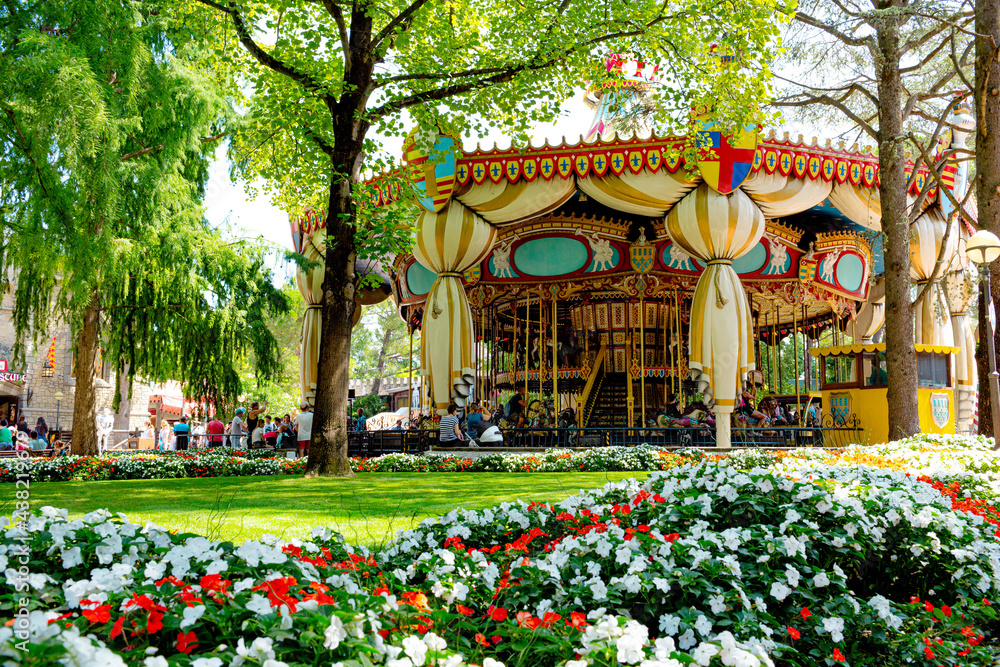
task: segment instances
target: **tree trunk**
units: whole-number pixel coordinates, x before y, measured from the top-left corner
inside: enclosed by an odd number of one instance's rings
[[[113,428],[117,431],[124,431],[129,429],[130,416],[131,410],[132,386],[132,378],[130,374],[130,364],[126,361],[119,370],[118,376],[117,401],[115,420]],[[122,439],[124,434],[120,433],[112,436],[112,440],[118,440]]]
[[[879,95],[879,159],[881,222],[884,236],[886,341],[888,424],[889,437],[893,439],[912,435],[920,430],[917,394],[917,377],[910,275],[910,243],[903,148],[902,85],[900,71],[899,18],[887,13],[877,35],[876,69]]]
[[[323,289],[321,339],[312,433],[305,477],[327,476],[354,477],[348,454],[347,424],[350,348],[356,289],[355,262],[356,210],[353,199],[353,187],[360,182],[365,137],[371,125],[363,117],[371,87],[374,64],[370,57],[373,20],[367,3],[355,3],[350,22],[350,50],[355,55],[345,73],[345,90],[337,102],[330,106],[334,145],[325,148],[331,160],[332,172],[330,194],[326,220],[326,244]]]
[[[996,57],[996,50],[1000,43],[1000,0],[979,0],[976,4],[976,33],[982,36],[976,39],[974,114],[977,120],[976,155],[978,223],[981,228],[1000,235],[1000,66]],[[980,434],[992,436],[994,432],[988,380],[989,374],[986,337],[989,333],[988,305],[982,298],[979,302],[979,342],[976,355],[979,379],[979,402],[978,421]],[[992,281],[992,300],[995,305],[1000,297],[1000,259],[991,265]],[[1000,350],[1000,338],[995,335],[996,349]]]
[[[376,368],[375,375],[371,389],[371,394],[377,395],[379,390],[384,371],[386,358],[388,354],[388,348],[391,341],[392,333],[387,326],[384,331]]]
[[[96,426],[95,372],[98,343],[100,311],[99,295],[95,289],[90,303],[85,309],[77,336],[77,342],[75,372],[76,379],[72,435],[72,448],[74,454],[95,456],[99,454]]]

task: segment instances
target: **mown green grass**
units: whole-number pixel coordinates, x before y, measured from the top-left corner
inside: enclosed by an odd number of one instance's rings
[[[512,500],[557,502],[582,489],[589,489],[630,477],[646,478],[647,473],[590,473],[515,474],[505,473],[422,473],[363,474],[351,479],[306,479],[290,476],[278,476],[88,482],[59,482],[31,484],[30,502],[33,509],[49,505],[68,509],[72,518],[100,508],[125,513],[131,522],[144,523],[150,521],[168,529],[201,534],[212,539],[242,541],[269,533],[284,539],[307,536],[313,526],[326,526],[343,534],[352,543],[378,546],[393,538],[398,531],[412,528],[425,518],[440,516],[455,508],[479,509]],[[13,483],[0,485],[0,513],[11,515],[15,491]]]

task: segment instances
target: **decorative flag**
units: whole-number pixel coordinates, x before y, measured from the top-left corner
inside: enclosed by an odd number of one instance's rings
[[[55,344],[57,336],[53,336],[50,346],[45,359],[43,370],[50,371],[54,374],[56,369],[55,367],[56,349]]]

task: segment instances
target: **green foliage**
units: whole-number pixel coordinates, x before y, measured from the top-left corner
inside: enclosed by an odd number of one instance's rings
[[[0,277],[15,277],[13,323],[17,332],[16,356],[23,356],[27,337],[40,337],[53,319],[63,319],[78,329],[84,310],[96,303],[100,313],[99,335],[107,358],[153,381],[171,378],[184,381],[192,393],[214,400],[237,394],[242,386],[232,362],[244,354],[253,354],[262,373],[277,372],[277,346],[263,322],[268,315],[286,309],[285,299],[272,287],[261,244],[248,240],[233,245],[203,220],[201,199],[215,145],[227,132],[231,103],[189,47],[170,41],[162,7],[152,2],[95,0],[24,2],[13,0],[0,9],[0,77],[6,83],[0,102],[0,211]]]
[[[379,304],[366,307],[360,323],[353,331],[351,340],[350,377],[369,379],[405,376],[411,368],[415,371],[420,368],[420,333],[414,334],[412,359],[410,355],[410,337],[406,324],[399,316],[394,305],[389,299]]]
[[[376,394],[368,394],[355,400],[349,414],[352,416],[356,416],[358,409],[361,409],[366,418],[387,410],[387,406],[384,400]]]

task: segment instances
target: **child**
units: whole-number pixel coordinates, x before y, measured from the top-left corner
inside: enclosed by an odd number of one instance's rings
[[[56,439],[53,444],[54,450],[53,456],[61,457],[65,457],[69,455],[70,447],[70,443],[65,443],[60,439]]]

